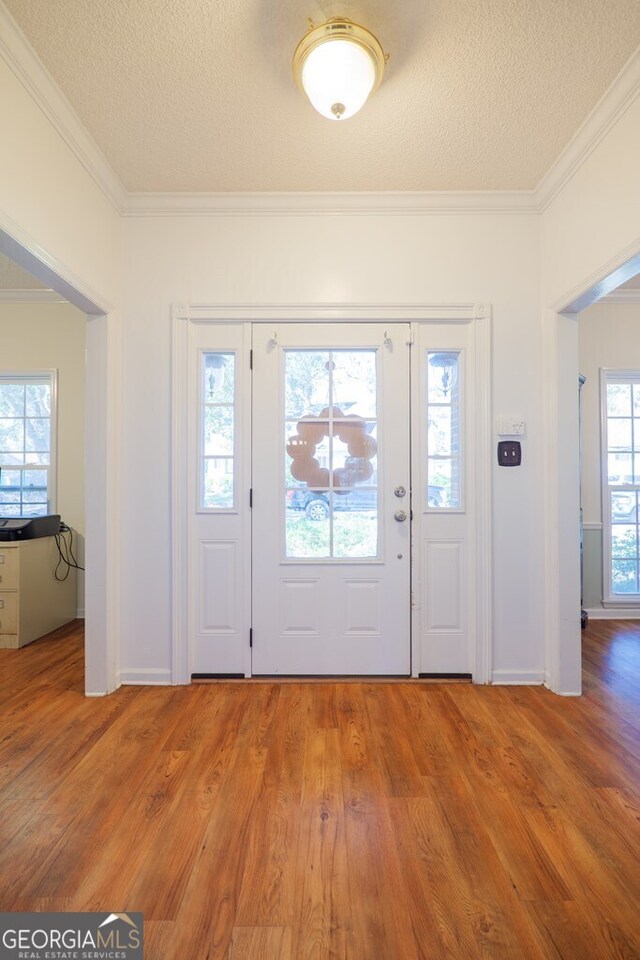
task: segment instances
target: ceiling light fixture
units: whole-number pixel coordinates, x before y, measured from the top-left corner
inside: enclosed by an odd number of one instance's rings
[[[388,56],[375,36],[363,27],[344,18],[334,18],[317,27],[309,19],[309,30],[297,46],[293,59],[293,71],[296,82],[316,110],[326,118],[335,120],[346,119],[361,109],[370,94],[380,83]]]

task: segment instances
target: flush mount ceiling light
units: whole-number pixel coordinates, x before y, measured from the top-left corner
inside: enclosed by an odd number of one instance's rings
[[[298,44],[293,59],[293,71],[296,82],[316,110],[326,118],[334,120],[345,119],[353,115],[363,106],[371,92],[379,86],[388,57],[376,37],[365,28],[344,18],[334,18],[317,27],[309,20],[309,31]]]

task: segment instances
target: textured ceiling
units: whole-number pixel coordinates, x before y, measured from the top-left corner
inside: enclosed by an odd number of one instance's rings
[[[129,191],[386,191],[534,189],[640,42],[640,3],[636,0],[434,0],[347,0],[343,3],[288,0],[4,0],[7,7]],[[340,14],[363,23],[377,35],[391,56],[381,87],[359,115],[341,124],[318,117],[299,93],[291,77],[291,55],[311,16],[316,23]]]

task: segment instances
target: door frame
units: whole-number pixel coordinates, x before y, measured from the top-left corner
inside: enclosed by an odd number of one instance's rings
[[[491,426],[491,362],[490,352],[491,306],[486,304],[373,304],[361,303],[277,304],[251,305],[215,303],[211,304],[177,304],[172,307],[172,485],[171,508],[172,552],[172,644],[171,683],[188,685],[191,681],[189,657],[188,560],[188,528],[187,505],[190,501],[187,474],[188,439],[187,428],[189,324],[261,323],[392,322],[471,324],[474,332],[475,396],[477,422],[474,436],[468,439],[475,444],[476,465],[475,508],[476,527],[470,595],[473,599],[470,621],[474,635],[473,682],[488,683],[491,679],[492,577],[491,458],[492,435]],[[412,612],[412,636],[420,636],[422,614],[419,605]],[[412,643],[411,676],[419,674],[418,644]],[[247,641],[245,676],[251,677],[250,647]],[[420,558],[415,550],[412,564],[418,578]],[[250,580],[251,572],[247,564],[245,576]]]

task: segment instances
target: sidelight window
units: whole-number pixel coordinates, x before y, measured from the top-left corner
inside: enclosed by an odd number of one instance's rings
[[[234,508],[235,486],[234,480],[235,474],[235,354],[231,352],[208,351],[201,354],[200,445],[199,508],[204,511],[227,510]]]

